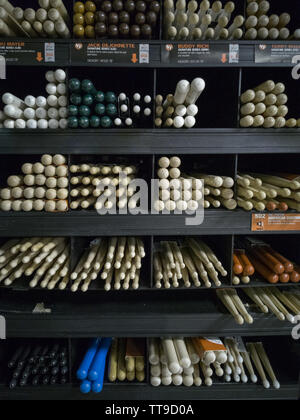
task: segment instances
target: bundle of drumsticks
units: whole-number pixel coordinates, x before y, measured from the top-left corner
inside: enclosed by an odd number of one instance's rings
[[[293,289],[289,291],[282,291],[276,287],[264,287],[250,288],[242,288],[243,291],[255,305],[255,309],[256,309],[265,314],[271,312],[276,316],[278,320],[282,321],[286,320],[292,323],[296,322],[294,317],[300,315],[300,295]],[[235,289],[218,289],[216,292],[218,297],[234,318],[238,325],[243,325],[245,321],[246,323],[251,324],[254,322],[254,318],[250,314],[247,308],[249,304],[244,304]]]
[[[300,118],[286,118],[289,111],[287,104],[288,102],[288,97],[286,93],[286,87],[284,83],[279,82],[277,83],[272,80],[268,80],[253,89],[249,89],[241,95],[240,122],[240,126],[244,128],[252,127],[257,128],[261,127],[266,128],[294,128],[300,126]]]
[[[201,283],[200,278],[203,282],[205,287],[211,288],[211,279],[218,288],[222,284],[219,278],[219,272],[222,277],[227,277],[227,272],[212,250],[205,242],[191,238],[187,238],[181,246],[175,241],[162,241],[154,254],[154,271],[155,287],[159,289],[163,287],[167,289],[172,287],[178,288],[182,279],[184,287],[189,288],[192,284],[196,287],[200,287]]]
[[[130,338],[117,338],[113,340],[109,356],[108,375],[109,382],[114,382],[118,381],[123,382],[126,380],[130,382],[134,381],[143,382],[145,381],[145,348],[146,348],[144,339]]]
[[[284,212],[290,209],[300,211],[300,178],[298,175],[285,173],[277,174],[249,173],[239,173],[237,176],[237,200],[238,206],[249,212],[254,209],[260,212],[266,210],[266,209],[270,211],[279,210]]]
[[[233,381],[237,383],[241,382],[246,383],[249,381],[246,371],[248,373],[252,382],[257,383],[258,379],[252,363],[255,367],[264,388],[270,388],[270,383],[266,375],[268,375],[275,389],[280,389],[280,384],[276,377],[264,347],[263,343],[247,343],[245,346],[241,337],[233,338],[225,338],[224,342],[218,338],[214,338],[208,339],[200,337],[198,338],[152,338],[149,342],[149,362],[151,366],[151,385],[157,387],[161,385],[168,386],[172,384],[176,386],[201,386],[203,382],[207,386],[213,386],[213,375],[220,378],[227,382]]]
[[[36,10],[29,8],[24,9],[20,7],[15,7],[7,0],[1,0],[0,15],[0,35],[6,37],[15,37],[20,36],[24,38],[71,38],[71,33],[68,27],[71,21],[69,14],[64,4],[63,0],[39,0],[38,2],[40,9]]]
[[[273,284],[280,282],[281,283],[289,283],[287,282],[298,283],[300,280],[300,267],[289,260],[279,253],[266,243],[262,241],[248,237],[243,241],[243,245],[245,245],[246,249],[236,249],[233,256],[233,272],[234,274],[232,282],[235,285],[240,284],[240,281],[245,284],[250,283],[250,277],[254,275],[255,271],[266,281]]]

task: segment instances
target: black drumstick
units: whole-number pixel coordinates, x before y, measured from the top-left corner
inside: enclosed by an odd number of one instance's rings
[[[29,346],[27,346],[21,356],[18,362],[18,367],[23,367],[26,363],[29,356],[31,352],[31,347]]]
[[[23,353],[25,348],[25,346],[22,346],[18,348],[11,359],[8,364],[8,366],[10,369],[15,367],[20,357]]]
[[[61,368],[61,371],[60,371],[63,376],[65,376],[68,372],[69,370],[67,366],[65,366]]]
[[[67,377],[63,376],[60,378],[60,384],[64,385],[65,384],[67,383]]]
[[[41,377],[38,375],[37,375],[33,377],[32,381],[32,385],[34,386],[38,386],[40,382]]]
[[[52,359],[56,358],[58,355],[59,348],[59,344],[55,344],[49,353],[49,357]]]
[[[41,355],[39,358],[39,360],[42,364],[45,361],[47,354],[49,350],[49,347],[47,346],[43,348]]]
[[[42,346],[36,346],[34,350],[31,356],[30,355],[29,363],[35,363],[38,358],[38,357],[42,351]]]
[[[42,380],[43,385],[48,385],[50,381],[50,375],[45,375]]]
[[[54,376],[56,376],[59,372],[60,371],[59,367],[55,367],[51,370],[51,374]]]

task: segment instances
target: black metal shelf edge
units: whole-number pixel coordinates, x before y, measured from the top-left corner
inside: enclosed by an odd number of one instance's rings
[[[2,385],[0,388],[0,400],[34,400],[38,397],[41,400],[104,400],[108,401],[141,400],[147,399],[160,401],[165,400],[179,401],[208,400],[295,400],[299,399],[299,386],[296,382],[295,383],[281,384],[281,388],[277,390],[273,388],[266,390],[261,385],[247,384],[215,384],[211,387],[204,387],[206,386],[186,388],[188,387],[165,387],[161,386],[156,388],[146,384],[125,384],[117,385],[105,384],[103,390],[100,394],[94,394],[84,395],[80,393],[79,387],[70,385],[49,387],[25,388],[17,388],[12,391]]]
[[[78,154],[131,154],[169,154],[170,152],[184,155],[193,154],[243,154],[258,153],[262,154],[271,153],[300,153],[299,129],[283,129],[279,130],[271,129],[214,129],[173,130],[165,129],[148,129],[142,130],[138,129],[108,130],[55,130],[51,131],[37,130],[0,130],[0,154],[28,154],[51,153]]]
[[[31,213],[5,212],[0,212],[0,236],[5,237],[48,236],[86,236],[90,237],[101,236],[136,236],[141,235],[148,236],[153,235],[157,236],[196,235],[216,235],[251,234],[251,213],[243,210],[206,210],[204,216],[204,222],[198,226],[186,226],[186,215],[99,215],[93,211],[69,211],[63,214],[59,213],[29,212]],[[296,231],[277,231],[268,233],[285,234],[300,233]],[[253,232],[256,234],[266,234],[266,232]]]
[[[18,236],[26,237],[27,236],[83,236],[158,235],[175,235],[218,234],[243,234],[250,233],[250,214],[242,211],[216,211],[212,210],[205,213],[204,224],[197,226],[186,226],[186,216],[177,215],[108,215],[102,216],[92,211],[68,212],[63,214],[53,213],[20,213],[14,212],[4,213],[0,213],[0,235],[9,237]]]
[[[288,322],[280,322],[272,315],[254,314],[254,324],[237,325],[231,316],[219,313],[209,314],[202,313],[198,314],[171,313],[167,314],[143,314],[139,312],[129,315],[124,313],[116,314],[108,314],[104,312],[92,315],[81,311],[76,313],[76,308],[68,315],[61,315],[53,313],[49,315],[43,314],[12,313],[0,312],[6,318],[8,338],[37,338],[41,337],[45,338],[68,337],[80,338],[96,336],[140,337],[145,335],[149,337],[166,336],[199,336],[197,335],[222,336],[240,335],[247,336],[290,336],[293,326]]]

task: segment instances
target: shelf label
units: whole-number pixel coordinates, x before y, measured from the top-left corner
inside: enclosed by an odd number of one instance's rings
[[[292,64],[292,60],[294,56],[300,54],[300,44],[294,44],[260,44],[256,45],[255,50],[255,63],[268,63],[272,64],[279,63]]]
[[[7,64],[34,65],[38,65],[50,62],[55,64],[55,50],[56,46],[55,43],[34,42],[20,41],[0,41],[0,55],[5,57]]]
[[[191,43],[187,42],[185,43],[179,43],[162,45],[161,58],[163,64],[188,64],[192,65],[199,64],[207,64],[216,65],[214,64],[224,65],[239,64],[239,44],[212,44],[204,42],[200,43]]]
[[[150,63],[150,49],[149,44],[118,42],[107,41],[105,42],[76,42],[71,47],[71,60],[72,64],[80,64],[84,63],[94,65],[126,64],[137,65],[141,64],[146,65]]]
[[[256,232],[263,231],[300,231],[300,214],[296,213],[289,213],[285,214],[279,213],[273,213],[269,214],[252,214],[252,223],[251,230]]]

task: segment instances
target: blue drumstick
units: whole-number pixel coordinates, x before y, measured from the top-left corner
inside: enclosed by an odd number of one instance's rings
[[[88,379],[93,382],[96,381],[100,382],[100,373],[102,372],[102,368],[103,368],[102,381],[103,383],[104,374],[106,359],[108,352],[112,342],[112,338],[104,338],[102,341],[98,352],[94,359],[91,367],[88,374]]]
[[[98,349],[99,345],[101,341],[101,337],[93,340],[91,345],[86,354],[77,372],[77,377],[78,379],[83,381],[83,380],[87,379],[89,370],[92,364]]]
[[[92,387],[92,385],[90,381],[84,380],[81,384],[80,389],[83,394],[87,394],[91,391]]]

